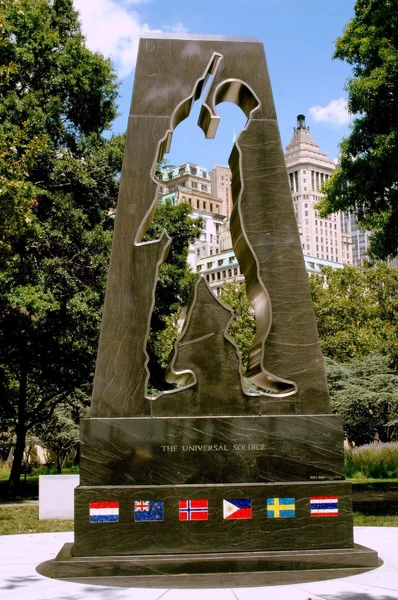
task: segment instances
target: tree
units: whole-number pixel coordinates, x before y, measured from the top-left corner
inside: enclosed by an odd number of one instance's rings
[[[337,39],[334,57],[346,61],[353,66],[353,77],[348,80],[346,87],[348,94],[348,108],[351,114],[356,115],[353,121],[351,134],[341,142],[340,166],[324,186],[325,197],[319,202],[322,216],[341,210],[354,212],[363,228],[372,231],[371,251],[376,258],[394,257],[398,252],[398,6],[396,0],[356,0],[354,18],[348,23],[342,36]]]
[[[388,442],[396,440],[398,435],[398,373],[389,366],[391,360],[388,356],[370,355],[363,360],[350,360],[343,364],[338,363],[326,358],[326,368],[333,409],[343,417],[345,433],[349,442],[359,445],[369,443],[377,439],[383,442]]]
[[[221,301],[234,311],[234,319],[229,328],[227,334],[236,344],[242,359],[243,374],[246,372],[249,352],[253,344],[255,332],[255,322],[254,313],[246,293],[245,285],[237,285],[232,282],[223,285],[221,289]]]
[[[77,393],[88,401],[95,359],[113,222],[107,214],[116,203],[124,142],[123,135],[106,140],[102,134],[115,116],[117,87],[110,62],[86,48],[72,0],[0,0],[0,391],[2,428],[15,431],[16,443],[10,481],[14,487],[18,483],[27,432],[50,419],[59,406]]]
[[[156,291],[154,311],[152,316],[150,337],[148,345],[149,367],[151,374],[150,387],[156,390],[168,389],[168,384],[164,381],[168,363],[168,358],[178,334],[178,321],[181,307],[185,306],[197,280],[197,275],[191,271],[187,263],[189,245],[195,242],[200,236],[203,229],[203,218],[191,218],[192,209],[188,202],[174,205],[169,200],[158,205],[153,222],[149,227],[145,237],[145,241],[158,239],[165,228],[173,241],[166,261],[160,268]]]
[[[351,358],[363,359],[370,354],[379,354],[390,355],[394,364],[398,366],[398,270],[389,267],[384,263],[380,263],[373,267],[368,266],[362,269],[348,265],[341,269],[324,268],[325,279],[316,275],[309,277],[310,286],[321,344],[324,355],[343,363]]]
[[[56,460],[57,473],[61,474],[64,465],[66,460],[73,450],[78,447],[79,439],[79,421],[82,415],[87,416],[87,408],[84,412],[78,409],[81,408],[72,404],[61,404],[56,407],[51,417],[48,421],[39,423],[35,426],[34,431],[40,441],[41,445],[55,454]]]

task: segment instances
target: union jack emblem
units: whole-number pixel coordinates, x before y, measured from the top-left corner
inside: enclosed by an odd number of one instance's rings
[[[149,501],[135,501],[134,506],[134,510],[137,511],[144,512],[148,512],[150,507],[149,506]]]

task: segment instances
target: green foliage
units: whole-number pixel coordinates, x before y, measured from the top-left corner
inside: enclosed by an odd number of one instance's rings
[[[81,402],[87,402],[93,374],[112,231],[112,221],[107,215],[116,202],[125,136],[106,139],[101,135],[116,115],[115,101],[117,88],[110,62],[86,48],[72,0],[3,0],[0,4],[0,387],[2,429],[17,434],[12,480],[17,480],[26,434],[38,425],[50,422],[58,405],[78,395]]]
[[[0,514],[0,535],[7,535],[56,532],[73,531],[73,520],[39,520],[39,510],[38,506],[23,506],[2,506]]]
[[[353,121],[351,134],[343,140],[341,146],[340,167],[325,185],[326,196],[321,202],[321,213],[325,215],[340,210],[351,210],[357,214],[361,225],[366,229],[373,231],[371,249],[375,257],[382,258],[394,257],[398,252],[398,124],[397,117],[398,95],[398,13],[396,0],[356,0],[354,18],[348,23],[342,36],[337,39],[334,57],[346,61],[353,66],[353,76],[347,83],[349,111],[357,117]]]
[[[370,443],[377,439],[383,442],[389,442],[398,439],[398,373],[389,366],[390,361],[388,356],[372,355],[362,360],[351,360],[344,363],[338,363],[330,359],[326,359],[326,368],[333,409],[342,416],[344,423],[344,429],[348,440],[358,446]]]
[[[364,358],[370,354],[387,354],[391,356],[394,363],[398,365],[398,271],[381,262],[373,268],[369,266],[362,269],[350,266],[334,270],[330,268],[324,268],[325,280],[318,276],[309,277],[310,286],[321,344],[324,355],[342,362],[352,358]]]
[[[80,402],[75,402],[75,406],[72,404],[63,404],[56,406],[50,419],[44,423],[39,423],[34,427],[34,431],[38,438],[41,446],[53,452],[56,457],[56,465],[57,473],[61,473],[66,460],[72,451],[77,448],[79,440],[79,419],[84,416],[88,416],[81,408]],[[69,401],[74,397],[71,394]],[[84,397],[80,400],[84,401]]]
[[[379,443],[375,442],[345,451],[346,477],[357,477],[359,473],[365,478],[385,479],[398,477],[398,443]]]
[[[246,290],[244,285],[237,285],[232,282],[223,285],[221,289],[221,301],[234,311],[234,319],[228,330],[227,334],[237,345],[242,358],[243,372],[247,370],[248,355],[253,343],[255,332],[255,322],[254,313],[246,294]]]
[[[197,280],[197,275],[191,271],[187,263],[189,245],[199,238],[203,228],[203,219],[191,217],[192,209],[188,203],[173,205],[171,201],[158,205],[153,221],[149,227],[144,239],[146,241],[158,239],[164,229],[173,240],[165,263],[161,265],[156,290],[154,311],[152,316],[150,336],[147,348],[149,359],[149,368],[151,373],[150,386],[153,391],[166,389],[170,387],[165,380],[165,373],[167,369],[169,356],[178,335],[178,319],[180,315],[180,308],[186,305]]]

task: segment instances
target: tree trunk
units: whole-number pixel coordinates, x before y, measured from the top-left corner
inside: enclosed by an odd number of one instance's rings
[[[57,453],[56,465],[57,467],[57,474],[62,474],[62,466],[63,462],[62,459],[61,454]]]
[[[16,442],[13,459],[11,471],[9,481],[9,488],[15,490],[19,488],[20,482],[20,475],[24,452],[25,448],[26,438],[26,431],[25,427],[18,424],[16,431]]]
[[[21,364],[21,371],[19,392],[18,401],[18,410],[16,430],[16,443],[11,471],[9,481],[9,488],[13,490],[19,489],[20,484],[20,477],[26,441],[26,435],[27,431],[26,426],[26,413],[27,391],[27,378],[28,372],[26,362],[23,356]]]

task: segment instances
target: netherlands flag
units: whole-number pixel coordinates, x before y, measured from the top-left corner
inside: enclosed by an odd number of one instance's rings
[[[338,516],[338,497],[334,496],[319,496],[315,497],[310,497],[310,513],[312,517],[334,517]]]
[[[200,520],[208,520],[208,500],[198,500],[183,500],[179,501],[179,521]]]
[[[90,502],[89,508],[90,514],[90,523],[99,522],[119,522],[119,502]]]

